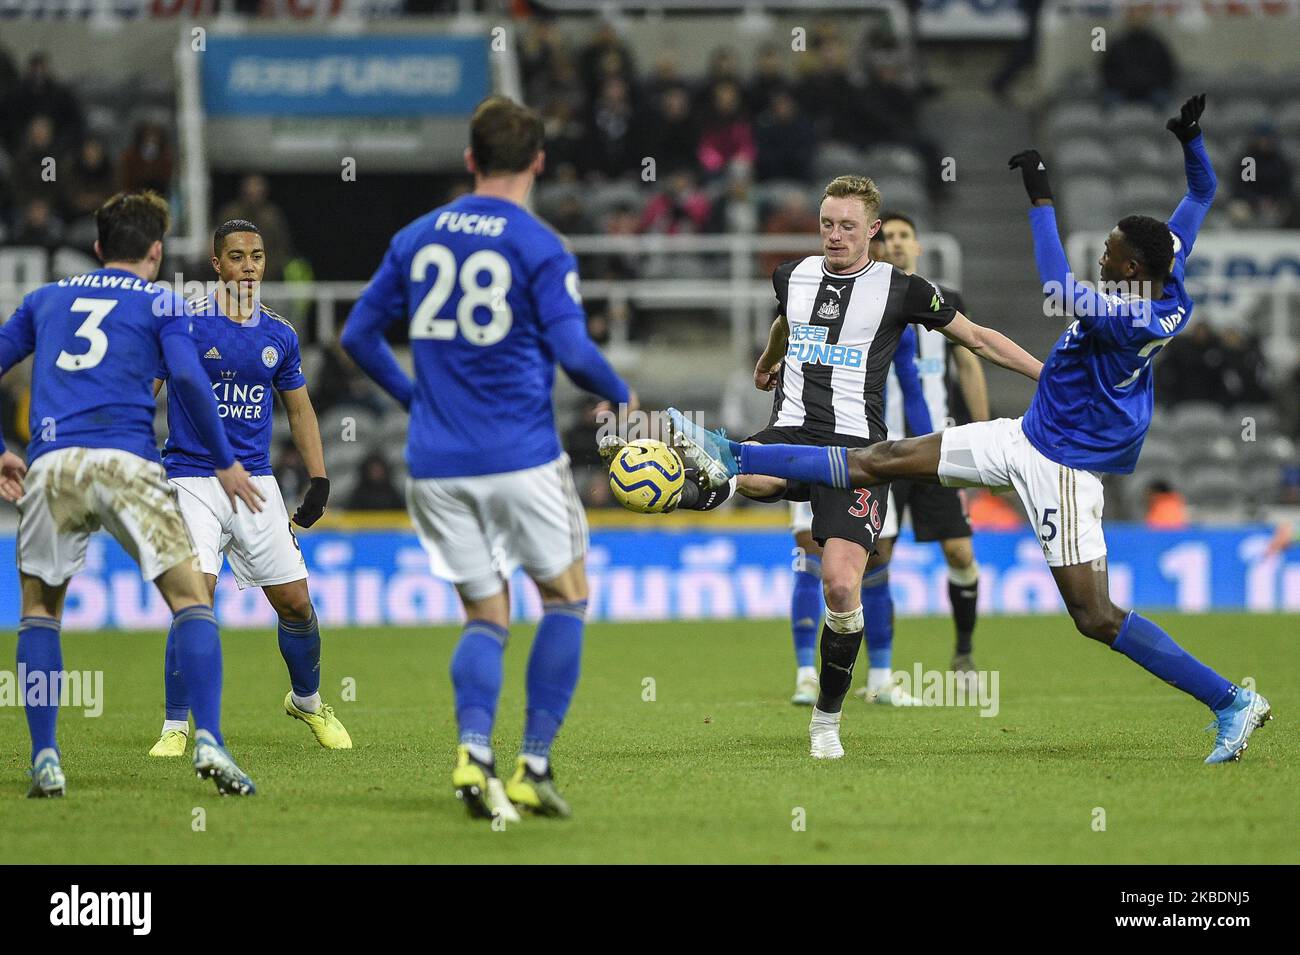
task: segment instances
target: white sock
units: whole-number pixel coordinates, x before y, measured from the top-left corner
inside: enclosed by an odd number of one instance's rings
[[[188,735],[189,727],[188,720],[175,720],[165,719],[162,729],[163,734],[172,731],[178,731]]]
[[[840,723],[842,712],[830,713],[826,713],[815,707],[814,706],[811,723],[815,725],[819,724],[836,726]]]
[[[316,692],[307,697],[300,697],[295,694],[291,694],[291,698],[294,705],[304,712],[313,713],[317,712],[321,705],[321,698],[319,692]]]
[[[797,668],[797,684],[809,680],[816,681],[818,678],[818,672],[816,668],[811,666],[802,666]]]
[[[875,692],[893,683],[893,676],[892,669],[887,667],[874,667],[868,669],[868,676],[867,687],[869,692]]]
[[[548,757],[531,754],[521,754],[524,761],[528,768],[536,774],[543,775],[548,771],[549,761]]]
[[[475,743],[463,744],[472,757],[482,763],[490,765],[493,763],[494,759],[491,747]]]

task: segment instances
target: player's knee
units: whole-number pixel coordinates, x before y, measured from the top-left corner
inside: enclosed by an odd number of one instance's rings
[[[823,568],[823,587],[825,603],[828,608],[841,612],[851,610],[859,605],[861,601],[861,578],[853,580],[843,575],[836,575],[828,579]]]
[[[964,570],[969,568],[974,562],[973,548],[969,537],[945,540],[941,543],[945,559],[949,567],[955,570]]]
[[[310,620],[314,612],[309,592],[306,586],[302,586],[279,592],[273,595],[269,593],[267,596],[280,619],[295,622],[306,622]]]
[[[1084,636],[1106,643],[1112,642],[1117,635],[1123,622],[1123,615],[1112,605],[1107,607],[1091,606],[1070,608],[1070,613],[1077,629]]]

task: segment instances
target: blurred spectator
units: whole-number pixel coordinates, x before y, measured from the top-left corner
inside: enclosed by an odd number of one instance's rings
[[[561,62],[569,59],[568,51],[562,34],[554,18],[543,16],[534,19],[528,28],[521,32],[519,42],[519,59],[527,102],[540,104],[547,103],[557,88]]]
[[[740,72],[739,62],[734,51],[728,47],[718,47],[711,52],[706,74],[696,93],[696,107],[698,112],[706,114],[715,108],[715,92],[717,87],[724,84],[736,86],[738,90],[743,89],[743,81]]]
[[[1269,402],[1271,394],[1267,381],[1267,363],[1257,337],[1230,328],[1217,333],[1203,320],[1196,323],[1185,334],[1175,337],[1165,349],[1158,367],[1161,387],[1156,391],[1163,404],[1172,405],[1190,401],[1212,402],[1227,407],[1235,404]]]
[[[566,429],[562,437],[562,444],[575,468],[591,467],[602,468],[602,462],[597,449],[600,427],[597,417],[597,409],[602,402],[591,400],[587,400],[577,411],[572,420],[572,424]]]
[[[708,229],[712,232],[740,234],[751,234],[758,231],[759,225],[757,204],[752,194],[753,178],[750,163],[737,159],[728,167],[725,191],[714,205]]]
[[[590,96],[595,96],[598,90],[602,90],[609,79],[615,76],[621,78],[629,90],[637,75],[634,59],[630,49],[618,35],[612,24],[603,20],[592,38],[579,53],[579,68],[582,81]]]
[[[793,94],[789,89],[777,89],[772,93],[770,110],[761,115],[755,126],[754,134],[757,157],[756,162],[757,178],[761,181],[777,179],[808,180],[812,175],[812,161],[816,143],[816,133],[812,121],[801,111]]]
[[[61,149],[68,149],[80,139],[83,125],[81,109],[71,91],[52,76],[47,56],[38,51],[29,57],[26,70],[0,109],[0,120],[4,125],[3,133],[6,142],[15,145],[35,116],[48,116],[53,124],[56,139]]]
[[[284,437],[280,442],[276,459],[273,463],[273,470],[285,501],[297,501],[305,491],[310,482],[308,469],[291,437]]]
[[[115,192],[115,174],[103,142],[98,136],[90,135],[83,141],[76,155],[60,178],[62,187],[62,210],[70,222],[90,216]]]
[[[41,198],[32,198],[24,206],[15,225],[13,243],[20,246],[38,246],[52,250],[62,242],[64,232],[62,223],[54,213],[50,202]]]
[[[391,410],[379,396],[368,378],[362,374],[336,340],[323,347],[321,367],[313,377],[311,392],[312,401],[318,415],[333,407],[343,404],[358,404],[378,414]]]
[[[690,92],[683,86],[669,86],[661,94],[657,102],[657,110],[646,136],[646,155],[655,158],[657,176],[666,176],[679,169],[694,166],[699,139],[697,124],[691,112]]]
[[[720,176],[734,162],[739,161],[751,166],[756,156],[752,128],[743,113],[740,86],[734,82],[724,81],[713,86],[712,108],[701,128],[697,160],[707,176]]]
[[[1145,523],[1149,528],[1164,529],[1181,529],[1189,526],[1186,503],[1183,495],[1179,493],[1166,481],[1159,480],[1151,482],[1146,493],[1146,504]]]
[[[628,82],[619,78],[610,78],[605,81],[598,96],[592,107],[586,152],[586,171],[613,178],[639,173],[641,156],[636,144],[636,130]]]
[[[1252,333],[1248,335],[1235,328],[1227,328],[1220,335],[1220,345],[1223,355],[1223,401],[1226,405],[1262,403],[1271,401],[1271,391],[1267,383],[1267,362],[1258,337]]]
[[[1037,54],[1041,15],[1043,0],[1018,0],[1017,4],[1026,19],[1026,29],[991,82],[991,88],[998,97],[1005,98],[1009,86],[1019,73],[1033,64]]]
[[[815,236],[819,229],[819,216],[809,206],[808,198],[800,191],[792,189],[784,195],[779,204],[763,223],[762,231],[767,234],[801,234],[809,236],[809,245],[801,249],[764,253],[759,260],[762,277],[769,277],[782,262],[807,253],[810,246],[815,244]]]
[[[819,138],[859,146],[866,144],[868,134],[861,121],[861,107],[862,85],[849,73],[847,47],[840,38],[830,38],[819,46],[813,55],[801,58],[799,62],[807,69],[798,86],[798,99],[803,110],[813,121]]]
[[[1151,14],[1149,8],[1129,7],[1126,17],[1129,30],[1110,42],[1101,64],[1102,80],[1108,103],[1125,102],[1145,103],[1158,108],[1166,105],[1177,77],[1177,64],[1166,42],[1148,26]]]
[[[545,174],[548,180],[564,182],[576,181],[579,170],[583,167],[587,136],[586,129],[574,110],[570,100],[561,98],[550,101],[544,113],[546,165]]]
[[[593,280],[617,280],[635,278],[640,274],[640,256],[634,253],[620,252],[611,252],[606,254],[588,255],[582,258],[583,276]],[[603,230],[605,234],[612,236],[637,235],[640,230],[640,216],[633,204],[621,203],[611,209],[606,217]]]
[[[750,116],[760,116],[774,107],[774,98],[780,93],[793,93],[793,85],[785,73],[785,66],[782,48],[774,44],[766,44],[758,51],[753,75],[746,87],[745,95],[747,110]]]
[[[578,196],[570,194],[561,197],[554,212],[549,218],[550,225],[562,235],[588,235],[594,231],[593,224]]]
[[[119,160],[119,175],[121,187],[124,191],[151,189],[166,197],[170,195],[174,161],[173,153],[165,129],[159,124],[144,120],[137,125],[132,143],[123,152]]]
[[[58,184],[57,177],[63,164],[55,139],[54,124],[50,117],[42,114],[32,117],[26,128],[21,145],[15,152],[13,166],[13,179],[14,191],[19,203],[35,198],[54,199],[57,194]],[[52,158],[55,164],[48,163]]]
[[[1264,125],[1256,129],[1233,167],[1244,172],[1242,177],[1233,177],[1233,201],[1229,209],[1233,220],[1238,226],[1274,228],[1287,226],[1293,223],[1293,175],[1290,163],[1281,151],[1277,133],[1271,126]],[[1254,179],[1246,180],[1244,163],[1248,160],[1253,162]]]
[[[368,511],[383,510],[402,510],[406,506],[404,497],[395,486],[390,467],[386,457],[378,451],[373,451],[362,460],[358,469],[358,481],[348,500],[347,509]]]
[[[1005,496],[998,495],[985,488],[965,490],[969,523],[972,528],[980,530],[1014,530],[1022,527],[1025,523],[1020,513]]]
[[[294,257],[293,244],[287,217],[280,208],[270,199],[268,182],[264,175],[254,173],[246,176],[242,179],[238,198],[222,207],[216,217],[218,224],[233,219],[246,219],[257,225],[263,238],[267,263],[265,275],[265,281],[279,281],[283,278],[285,264]]]
[[[589,337],[597,344],[602,346],[608,343],[610,338],[610,320],[608,315],[603,312],[592,312],[588,314],[586,325]]]
[[[676,55],[671,49],[663,49],[657,52],[651,75],[643,84],[643,92],[647,102],[661,104],[663,95],[671,89],[680,89],[686,91],[689,99],[690,83],[680,75]]]
[[[669,176],[665,188],[654,196],[646,205],[637,231],[670,234],[706,232],[712,209],[712,204],[707,194],[699,188],[692,173],[686,170],[679,170]]]

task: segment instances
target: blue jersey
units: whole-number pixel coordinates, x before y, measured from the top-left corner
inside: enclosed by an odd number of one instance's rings
[[[1174,238],[1175,259],[1161,299],[1126,298],[1075,285],[1058,236],[1053,207],[1044,205],[1030,210],[1038,269],[1046,291],[1063,303],[1072,321],[1045,361],[1036,392],[1022,422],[1026,438],[1048,459],[1068,467],[1110,473],[1131,473],[1135,467],[1153,410],[1154,378],[1151,363],[1157,352],[1187,326],[1194,306],[1184,286],[1185,267],[1201,223],[1213,200],[1216,182],[1201,136],[1184,147],[1188,192],[1167,224]]]
[[[190,317],[182,297],[122,269],[105,268],[43,286],[27,295],[9,321],[0,330],[0,374],[33,352],[28,463],[53,450],[72,447],[119,449],[153,461],[159,460],[154,430],[155,402],[151,392],[152,379],[170,339],[188,341]]]
[[[192,345],[208,377],[230,443],[236,457],[250,475],[271,475],[273,392],[304,388],[298,337],[293,326],[260,303],[251,318],[241,324],[222,314],[215,296],[209,295],[192,302]],[[169,477],[210,476],[216,472],[213,461],[178,393],[168,388],[168,435],[162,458]],[[164,380],[169,377],[166,365],[160,365],[154,376]]]
[[[615,401],[627,400],[627,388],[604,362],[586,334],[575,259],[556,235],[521,206],[507,200],[470,194],[420,217],[396,234],[380,266],[349,317],[341,341],[353,358],[411,412],[406,458],[412,478],[491,474],[530,468],[558,458],[562,449],[554,425],[551,394],[557,361],[578,384]],[[416,380],[412,384],[396,364],[381,332],[397,321],[407,322]]]

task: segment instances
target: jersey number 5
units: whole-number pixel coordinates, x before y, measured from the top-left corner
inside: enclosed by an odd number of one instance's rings
[[[479,250],[467,257],[458,270],[454,254],[448,247],[438,244],[428,244],[419,249],[411,262],[410,281],[423,284],[430,266],[436,269],[436,278],[413,315],[408,336],[413,340],[421,339],[448,340],[454,338],[458,327],[466,340],[475,345],[487,346],[500,342],[512,327],[513,315],[506,298],[511,286],[511,268],[501,253],[488,249]],[[461,293],[455,320],[437,317],[450,296],[458,273]],[[482,325],[474,319],[475,308],[490,309],[492,318]],[[481,286],[477,280],[482,272],[488,272],[489,283]]]
[[[100,324],[117,303],[117,300],[85,298],[79,297],[72,304],[70,310],[74,313],[89,313],[87,317],[74,333],[76,337],[88,340],[90,344],[86,353],[74,354],[62,349],[57,357],[56,366],[63,371],[74,371],[85,370],[96,367],[103,359],[108,347],[107,335],[99,328]]]

